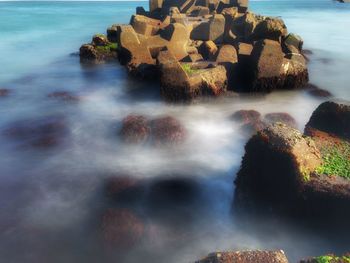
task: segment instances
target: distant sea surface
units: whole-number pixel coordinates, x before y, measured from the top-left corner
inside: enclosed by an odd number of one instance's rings
[[[325,99],[313,97],[305,90],[276,92],[262,96],[221,99],[190,105],[169,105],[160,100],[158,83],[140,82],[130,78],[123,67],[116,63],[87,67],[80,64],[77,53],[81,44],[90,42],[93,34],[105,32],[107,27],[116,23],[128,23],[137,6],[148,8],[148,2],[15,2],[0,2],[0,88],[9,88],[9,95],[0,99],[0,261],[11,263],[34,262],[87,262],[135,262],[170,263],[191,262],[215,250],[240,249],[284,249],[292,263],[304,257],[329,253],[343,253],[349,249],[349,233],[322,233],[279,218],[269,222],[254,216],[241,225],[231,216],[234,187],[233,182],[240,165],[248,135],[230,117],[236,110],[253,109],[262,113],[285,112],[295,117],[299,130],[303,129],[313,110]],[[310,82],[333,93],[335,97],[350,99],[350,30],[350,4],[343,4],[329,0],[251,1],[250,10],[263,15],[283,17],[290,32],[298,33],[304,40],[304,48],[312,51],[309,64]],[[142,179],[162,180],[175,176],[193,179],[199,193],[184,215],[171,207],[166,207],[163,215],[155,213],[153,205],[139,204],[134,208],[143,216],[146,233],[140,245],[127,252],[124,259],[112,250],[107,253],[100,239],[101,213],[111,205],[103,193],[106,177],[129,175]],[[187,138],[184,144],[174,149],[155,147],[149,145],[131,146],[121,142],[118,135],[122,119],[129,114],[142,114],[150,118],[169,115],[177,118],[187,131]],[[35,124],[58,119],[59,125],[43,129],[55,134],[56,128],[63,124],[66,132],[58,133],[60,144],[51,148],[32,147],[26,143],[42,132],[35,129]],[[76,101],[64,101],[47,96],[55,91],[68,91],[80,98]],[[29,136],[21,134],[23,128],[29,126]],[[8,136],[9,132],[17,131],[17,136]]]

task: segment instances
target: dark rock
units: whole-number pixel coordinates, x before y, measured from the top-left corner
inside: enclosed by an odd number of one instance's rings
[[[79,97],[67,91],[58,91],[51,93],[47,96],[50,98],[59,99],[68,102],[75,102],[79,101]]]
[[[258,111],[252,110],[239,110],[232,115],[231,118],[232,119],[238,122],[245,123],[249,123],[259,121],[261,117],[261,115]]]
[[[128,143],[142,143],[146,142],[150,135],[150,126],[149,122],[146,117],[139,115],[130,115],[123,119],[122,123],[122,127],[120,133],[122,140]]]
[[[218,49],[216,45],[213,41],[205,41],[199,48],[199,53],[207,60],[215,60]]]
[[[264,118],[266,122],[271,124],[279,122],[283,123],[291,127],[296,128],[297,126],[296,120],[289,114],[287,113],[281,113],[277,112],[275,113],[269,113],[264,116]]]
[[[128,210],[124,209],[109,209],[102,215],[101,226],[101,230],[103,238],[107,245],[112,247],[118,250],[128,249],[132,248],[140,242],[144,234],[144,225],[141,219],[136,216],[135,214]]]
[[[106,36],[102,34],[97,34],[93,36],[92,40],[92,44],[96,46],[105,46],[109,44],[109,42]]]
[[[310,129],[315,129],[329,133],[340,137],[345,139],[350,140],[350,105],[348,101],[333,100],[322,103],[318,107],[313,113],[310,119],[305,128],[306,135]]]
[[[303,200],[302,194],[306,180],[305,180],[315,169],[321,165],[321,155],[314,142],[303,137],[300,132],[284,124],[279,123],[268,127],[264,130],[260,131],[249,140],[245,147],[246,152],[243,158],[240,170],[235,181],[236,186],[235,201],[237,208],[255,209],[259,207],[265,211],[272,211],[277,210],[278,212],[295,213],[297,209],[301,209],[297,204]]]
[[[67,128],[65,120],[62,116],[52,116],[39,119],[21,121],[11,124],[9,128],[4,131],[5,135],[11,138],[18,140],[25,145],[36,147],[45,148],[55,146],[60,143],[67,132]]]
[[[9,89],[1,88],[0,89],[0,99],[2,97],[6,97],[10,94],[10,90]]]
[[[246,251],[224,252],[215,252],[210,254],[206,257],[196,262],[197,263],[289,263],[283,250],[275,251],[266,251],[254,250],[252,251]]]
[[[183,143],[186,137],[186,131],[182,124],[176,119],[172,117],[168,116],[164,117],[152,120],[152,138],[153,142],[157,145],[169,145],[167,144],[174,145],[178,144]]]

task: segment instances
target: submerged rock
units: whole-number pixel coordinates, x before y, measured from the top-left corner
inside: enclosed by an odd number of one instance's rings
[[[79,101],[79,97],[67,91],[57,91],[52,93],[51,93],[47,96],[50,98],[58,99],[63,101],[70,102],[75,102]]]
[[[288,260],[285,255],[284,251],[280,250],[272,251],[267,251],[253,250],[251,251],[246,251],[224,252],[215,252],[210,254],[206,257],[196,262],[197,263],[288,263]]]
[[[307,92],[311,95],[315,97],[326,98],[333,97],[332,93],[326,90],[322,89],[317,86],[313,84],[309,83],[306,87],[308,89]]]
[[[170,116],[165,116],[167,117],[163,117],[156,119],[155,118],[152,122],[152,138],[153,142],[157,145],[168,145],[168,144],[172,145],[181,143],[185,140],[186,136],[186,130],[178,120]]]
[[[297,126],[296,120],[289,114],[287,113],[280,112],[276,112],[274,113],[269,113],[264,116],[264,120],[268,123],[273,124],[278,122],[283,123],[291,127],[296,128]]]
[[[9,89],[1,88],[0,89],[0,98],[5,97],[6,97],[10,94],[10,90]]]
[[[101,221],[101,231],[103,238],[107,245],[119,250],[126,249],[130,249],[136,245],[140,242],[144,234],[145,228],[142,220],[129,210],[125,209],[108,209],[103,215]]]
[[[258,111],[252,110],[240,110],[236,112],[231,116],[231,120],[232,119],[239,122],[243,123],[247,123],[254,122],[260,120],[261,116],[261,115]]]
[[[128,143],[143,143],[147,141],[150,135],[150,126],[149,121],[146,117],[139,115],[130,115],[123,119],[122,123],[122,127],[120,133],[122,140]]]
[[[59,145],[63,138],[67,132],[67,128],[65,120],[62,116],[52,116],[38,119],[30,120],[19,121],[11,124],[9,128],[5,129],[4,134],[10,138],[12,138],[18,141],[22,144],[26,146],[41,147],[45,147],[43,148]]]

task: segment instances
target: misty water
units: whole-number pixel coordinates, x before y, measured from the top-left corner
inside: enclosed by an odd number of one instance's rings
[[[232,209],[235,175],[238,170],[248,136],[229,118],[236,110],[255,109],[263,114],[271,112],[287,112],[297,120],[298,128],[303,129],[312,112],[323,100],[311,96],[305,91],[274,92],[263,96],[249,96],[211,100],[189,105],[167,104],[160,99],[158,85],[131,79],[119,64],[107,64],[90,67],[81,66],[76,53],[82,43],[89,42],[93,34],[104,31],[112,23],[127,23],[136,6],[147,6],[147,2],[0,2],[0,88],[8,88],[11,94],[0,99],[0,262],[191,262],[215,250],[250,249],[283,249],[292,263],[304,257],[332,252],[343,253],[349,248],[350,240],[346,231],[334,235],[315,230],[306,225],[280,219],[266,220],[252,216],[245,222],[236,218]],[[251,1],[251,10],[265,15],[282,16],[290,31],[300,34],[305,42],[304,48],[312,51],[309,66],[311,82],[343,99],[350,99],[349,44],[350,6],[330,1]],[[190,179],[195,189],[195,199],[183,210],[170,207],[164,208],[161,213],[155,213],[142,200],[132,207],[144,220],[146,233],[139,245],[122,253],[105,248],[99,237],[100,214],[113,205],[104,195],[105,178],[126,174],[147,181],[178,177]],[[177,117],[188,132],[185,143],[176,147],[132,146],[122,143],[118,135],[122,119],[129,114],[142,114],[151,118],[167,115]],[[25,140],[8,137],[5,132],[16,123],[31,122],[43,118],[58,118],[64,120],[65,128],[58,146],[50,148],[28,147]],[[67,102],[47,97],[54,91],[70,91],[81,98],[76,102]]]

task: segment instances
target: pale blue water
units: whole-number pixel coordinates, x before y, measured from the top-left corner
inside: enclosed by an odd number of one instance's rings
[[[303,128],[313,110],[322,100],[310,97],[305,91],[276,92],[262,98],[226,100],[188,106],[168,105],[159,100],[157,85],[137,82],[129,78],[122,67],[116,64],[103,65],[93,68],[81,67],[78,57],[70,54],[77,52],[81,44],[89,42],[93,34],[103,32],[112,23],[128,23],[131,15],[139,5],[147,7],[147,2],[0,2],[0,86],[12,90],[8,97],[0,99],[0,233],[0,262],[104,262],[106,257],[94,235],[96,211],[106,205],[97,197],[104,179],[110,173],[125,172],[144,178],[151,178],[172,173],[188,175],[197,179],[206,195],[199,210],[192,209],[198,220],[186,222],[188,232],[175,231],[150,218],[148,224],[153,235],[127,257],[124,262],[190,262],[214,250],[251,248],[284,249],[293,262],[302,257],[331,252],[343,252],[349,247],[348,232],[331,238],[284,222],[270,226],[269,231],[261,233],[236,225],[230,216],[232,193],[232,182],[240,163],[246,137],[228,118],[235,110],[252,108],[264,113],[275,111],[286,111],[296,118],[299,128]],[[350,6],[331,1],[271,1],[251,2],[251,10],[265,15],[280,16],[284,19],[290,31],[300,34],[305,42],[305,48],[314,51],[309,66],[311,82],[332,92],[335,96],[350,99],[349,83],[350,45]],[[122,118],[131,113],[140,113],[152,116],[167,114],[175,116],[186,126],[189,136],[185,145],[174,151],[165,149],[142,147],[130,147],[120,143],[116,134]],[[69,134],[61,146],[50,150],[42,150],[18,147],[18,143],[3,136],[3,131],[14,121],[48,116],[58,113],[66,118]],[[59,90],[69,90],[82,97],[79,103],[69,104],[47,98],[48,93]]]

